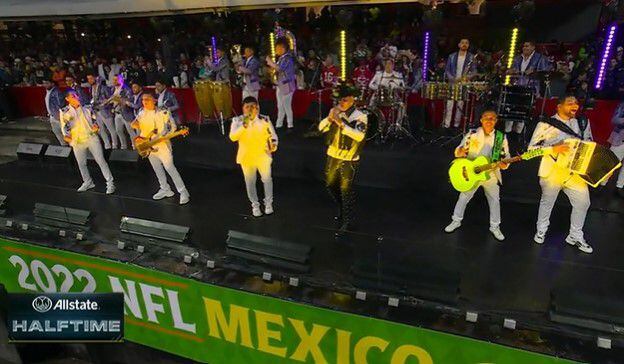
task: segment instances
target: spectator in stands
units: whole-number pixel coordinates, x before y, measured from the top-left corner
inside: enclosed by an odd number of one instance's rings
[[[361,90],[363,89],[367,89],[370,82],[373,78],[374,74],[369,67],[368,63],[367,58],[363,57],[358,59],[358,67],[355,68],[352,73],[352,80],[353,84]]]
[[[55,64],[50,68],[52,72],[52,80],[55,81],[56,85],[61,88],[67,87],[66,86],[66,82],[65,80],[67,72],[62,68],[60,64]]]
[[[8,86],[12,84],[12,77],[4,61],[0,60],[0,122],[6,122],[11,115],[10,108],[10,103],[9,103],[7,90]]]
[[[340,74],[339,68],[335,66],[333,56],[330,54],[328,54],[325,59],[323,63],[323,68],[321,74],[321,86],[324,88],[333,88],[337,84]]]
[[[316,58],[312,58],[307,60],[304,70],[304,81],[308,89],[316,89],[320,87],[320,78],[321,72],[320,68],[321,66],[319,62]]]
[[[156,82],[158,78],[158,74],[153,62],[149,61],[148,61],[146,66],[145,73],[145,84],[150,86],[155,85]]]

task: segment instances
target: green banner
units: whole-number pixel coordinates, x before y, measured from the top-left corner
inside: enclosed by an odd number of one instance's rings
[[[458,336],[376,319],[334,311],[212,285],[137,266],[55,249],[0,239],[0,281],[9,292],[43,291],[48,292],[123,292],[125,297],[125,339],[198,361],[216,364],[243,364],[289,362],[326,363],[389,363],[393,364],[412,363],[426,364],[431,363],[570,363],[569,361]]]

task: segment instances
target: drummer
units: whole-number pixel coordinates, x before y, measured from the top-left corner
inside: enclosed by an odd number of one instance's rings
[[[535,51],[535,44],[531,41],[527,41],[523,43],[521,54],[515,58],[510,69],[507,72],[507,74],[516,76],[514,82],[515,85],[528,87],[534,90],[538,96],[540,92],[540,80],[537,76],[539,72],[551,71],[553,68],[547,57],[540,53]],[[509,134],[512,130],[519,135],[524,128],[524,122],[518,121],[514,123],[513,121],[505,121],[505,132]]]
[[[536,51],[535,44],[531,41],[526,41],[523,45],[521,54],[515,58],[510,69],[506,72],[509,74],[518,76],[515,82],[516,85],[533,87],[539,94],[539,80],[531,76],[533,76],[536,72],[551,71],[553,68],[547,57]]]
[[[394,59],[390,58],[384,60],[384,71],[377,71],[371,80],[369,84],[369,88],[374,91],[377,91],[380,87],[391,88],[389,89],[399,88],[403,88],[405,84],[403,76],[401,73],[394,70]]]

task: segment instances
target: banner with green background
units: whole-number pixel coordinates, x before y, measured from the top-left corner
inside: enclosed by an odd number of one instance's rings
[[[125,297],[125,339],[198,361],[216,364],[240,364],[295,362],[318,363],[387,363],[391,364],[414,363],[424,364],[433,363],[572,363],[569,361],[441,332],[311,306],[212,285],[133,265],[55,249],[0,239],[0,281],[9,292],[123,292]]]

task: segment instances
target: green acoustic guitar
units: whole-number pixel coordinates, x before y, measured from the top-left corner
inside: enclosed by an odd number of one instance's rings
[[[544,155],[546,149],[537,149],[525,152],[521,155],[496,162],[490,162],[488,157],[480,156],[473,160],[462,158],[455,159],[452,163],[449,169],[449,175],[451,183],[456,190],[460,192],[465,192],[474,188],[482,181],[486,181],[489,177],[489,172],[499,168],[501,163],[508,164],[524,160],[527,160]]]

